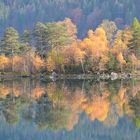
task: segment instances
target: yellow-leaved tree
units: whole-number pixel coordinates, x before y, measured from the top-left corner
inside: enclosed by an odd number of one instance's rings
[[[90,65],[92,70],[95,71],[104,71],[106,69],[106,65],[109,60],[108,56],[109,50],[108,43],[104,29],[101,27],[97,28],[95,31],[89,30],[88,33],[88,37],[86,38],[82,41],[81,42],[81,48],[84,52],[85,50],[86,57],[86,61],[88,65]]]

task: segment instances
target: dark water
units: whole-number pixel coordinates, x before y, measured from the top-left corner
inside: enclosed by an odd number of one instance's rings
[[[108,81],[104,82],[82,81],[64,81],[48,83],[44,83],[37,81],[32,81],[27,79],[25,80],[11,81],[6,81],[0,82],[0,140],[139,140],[140,138],[140,81],[131,80],[123,81]]]

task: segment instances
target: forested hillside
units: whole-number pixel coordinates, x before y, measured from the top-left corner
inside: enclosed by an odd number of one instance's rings
[[[0,0],[0,27],[1,25],[0,31],[3,32],[6,27],[11,26],[15,27],[20,32],[27,28],[33,28],[34,24],[38,21],[44,22],[49,21],[55,21],[62,20],[66,17],[67,17],[71,18],[74,23],[78,26],[78,33],[80,37],[84,37],[86,33],[89,28],[94,28],[104,19],[109,19],[115,21],[118,26],[122,27],[127,24],[130,24],[132,20],[134,17],[138,17],[140,20],[140,7],[139,9],[140,1],[138,0]]]

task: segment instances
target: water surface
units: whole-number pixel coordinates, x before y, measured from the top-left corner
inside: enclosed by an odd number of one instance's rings
[[[0,82],[0,140],[94,140],[140,140],[140,81],[131,80],[115,81],[104,81],[100,82],[86,81],[77,81],[79,80],[71,81],[59,81],[57,82],[43,83],[39,81],[25,79],[14,81],[4,81]]]

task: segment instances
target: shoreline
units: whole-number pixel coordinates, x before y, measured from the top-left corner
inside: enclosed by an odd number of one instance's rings
[[[25,79],[23,78],[35,79],[43,81],[47,81],[52,80],[52,81],[59,80],[65,80],[63,79],[70,80],[113,80],[122,79],[139,78],[140,76],[140,74],[124,73],[117,73],[113,72],[110,74],[106,73],[105,75],[105,73],[101,74],[58,74],[55,76],[50,75],[52,74],[42,74],[44,75],[38,74],[34,75],[30,75],[14,74],[16,73],[12,74],[13,73],[7,74],[1,74],[0,77],[1,81],[3,79],[20,79],[18,78]]]

